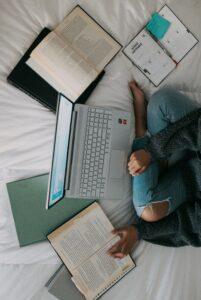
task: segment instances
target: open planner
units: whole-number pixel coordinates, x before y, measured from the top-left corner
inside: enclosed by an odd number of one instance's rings
[[[79,6],[76,6],[55,29],[45,37],[42,41],[32,52],[26,64],[33,69],[38,74],[56,90],[60,92],[73,102],[75,102],[79,97],[96,78],[98,77],[105,67],[118,52],[121,48],[121,45],[112,37],[91,17]]]
[[[98,203],[95,202],[69,221],[59,227],[47,236],[49,241],[64,263],[72,276],[72,280],[78,289],[84,296],[88,300],[97,299],[117,282],[125,275],[135,267],[135,264],[129,255],[125,256],[122,260],[112,258],[107,254],[107,250],[121,238],[112,234],[111,232],[114,228],[106,216]]]
[[[129,44],[124,48],[123,52],[142,72],[155,86],[158,86],[168,75],[171,72],[175,69],[177,65],[192,48],[198,43],[197,39],[179,19],[166,4],[159,12],[161,16],[170,22],[170,26],[163,38],[159,40],[154,37],[146,27],[135,36]]]

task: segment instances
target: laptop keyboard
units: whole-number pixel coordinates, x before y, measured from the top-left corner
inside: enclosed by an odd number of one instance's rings
[[[105,183],[107,172],[109,154],[110,138],[112,123],[112,114],[110,111],[100,108],[89,108],[88,112],[87,121],[87,125],[85,138],[83,158],[82,165],[81,182],[80,187],[80,195],[88,197],[101,197],[104,195]]]

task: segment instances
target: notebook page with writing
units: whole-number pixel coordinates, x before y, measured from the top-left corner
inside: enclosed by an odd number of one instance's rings
[[[151,81],[157,87],[164,79],[176,66],[176,65],[173,61],[158,44],[144,28],[129,44],[125,47],[124,52],[127,56]]]
[[[165,49],[171,54],[173,59],[177,62],[178,62],[195,46],[198,42],[198,41],[194,36],[187,28],[177,17],[168,6],[165,5],[159,12],[159,14],[169,21],[170,21],[171,24],[167,32],[164,37],[160,40],[160,42]]]

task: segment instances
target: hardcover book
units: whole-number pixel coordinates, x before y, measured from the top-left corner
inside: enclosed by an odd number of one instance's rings
[[[80,213],[70,220],[59,227],[47,236],[48,239],[55,250],[71,274],[72,280],[78,289],[84,296],[87,300],[92,300],[97,299],[136,266],[135,264],[129,255],[120,260],[109,256],[106,251],[121,238],[111,233],[114,228],[98,203],[94,202]]]
[[[27,62],[28,66],[30,67],[55,89],[63,94],[74,103],[91,83],[97,78],[114,56],[118,53],[122,46],[110,35],[93,19],[79,6],[76,6],[70,14],[66,16],[64,20],[52,32],[48,34],[38,46],[31,52],[30,57]]]

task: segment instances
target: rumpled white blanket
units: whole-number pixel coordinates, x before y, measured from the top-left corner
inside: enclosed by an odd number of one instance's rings
[[[60,262],[55,253],[47,242],[19,248],[5,183],[17,179],[48,172],[50,167],[51,154],[55,122],[55,115],[31,98],[10,85],[5,81],[7,76],[43,27],[55,27],[75,5],[79,4],[124,46],[128,43],[135,34],[144,26],[151,14],[167,3],[201,41],[201,0],[171,0],[167,1],[159,0],[85,0],[81,1],[69,0],[0,0],[0,183],[0,280],[1,284],[0,293],[0,300],[26,300],[30,299],[39,300],[53,299],[43,287],[47,280],[58,267]],[[180,249],[172,249],[141,242],[133,255],[137,265],[135,269],[105,295],[102,299],[151,300],[200,300],[201,288],[200,284],[201,272],[201,250],[190,247],[184,247]],[[111,106],[132,111],[132,98],[127,86],[128,81],[133,77],[140,83],[148,96],[156,90],[140,72],[125,58],[123,54],[119,54],[106,69],[106,75],[88,101],[89,105]],[[161,86],[166,84],[174,86],[201,103],[200,87],[201,73],[200,55],[200,43],[182,62],[178,68],[165,81]],[[132,218],[132,207],[130,186],[128,182],[128,190],[123,200],[117,201],[103,201],[102,205],[113,223],[118,225],[125,224]]]

